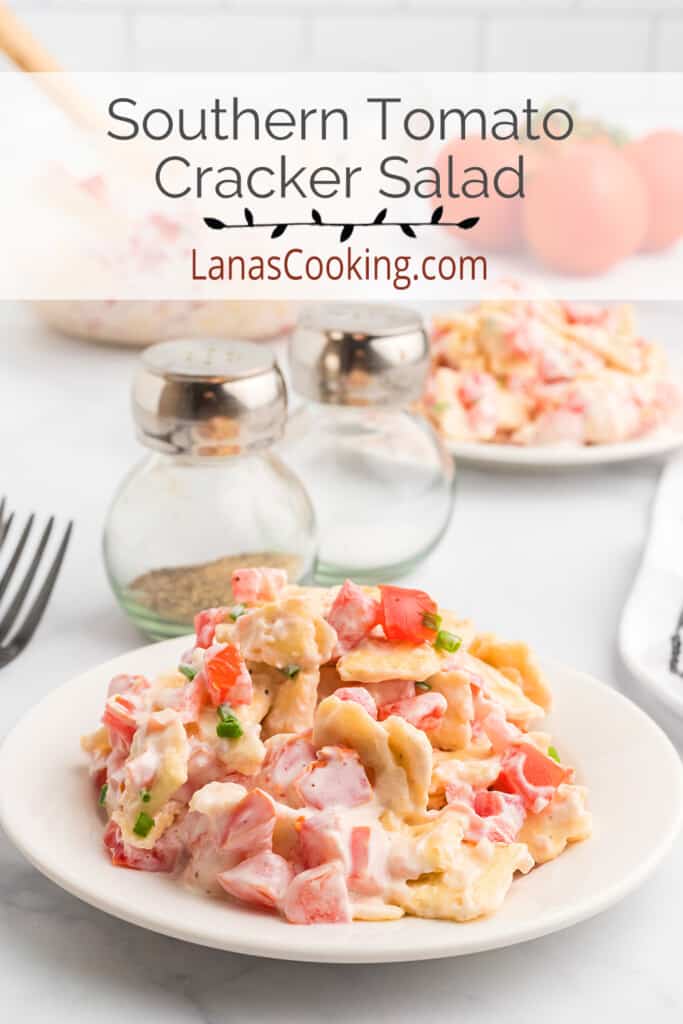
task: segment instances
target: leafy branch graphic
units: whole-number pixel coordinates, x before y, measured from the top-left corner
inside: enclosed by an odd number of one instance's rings
[[[339,242],[346,242],[357,228],[388,227],[398,227],[407,237],[416,238],[416,228],[433,226],[454,227],[464,230],[471,230],[479,221],[480,217],[471,217],[455,222],[443,221],[444,206],[438,206],[433,212],[429,221],[413,223],[398,221],[387,221],[387,208],[380,210],[372,221],[360,222],[336,222],[324,221],[318,209],[311,209],[311,221],[281,222],[257,224],[250,208],[244,208],[244,223],[229,224],[219,219],[210,217],[204,218],[204,223],[213,230],[238,230],[246,228],[259,228],[271,230],[270,238],[280,238],[289,227],[324,227],[340,229]]]

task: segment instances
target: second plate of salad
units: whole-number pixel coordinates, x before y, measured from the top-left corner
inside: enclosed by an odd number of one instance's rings
[[[641,337],[633,309],[629,305],[597,306],[540,299],[520,300],[513,293],[433,321],[433,363],[423,408],[455,456],[500,465],[548,467],[589,465],[643,458],[667,453],[683,445],[683,392],[660,344]]]

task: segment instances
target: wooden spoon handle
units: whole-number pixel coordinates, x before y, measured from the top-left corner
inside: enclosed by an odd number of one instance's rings
[[[53,57],[11,11],[4,4],[0,4],[0,48],[18,68],[27,72],[57,72],[63,69]]]
[[[89,131],[97,130],[101,123],[101,118],[93,109],[91,105],[72,84],[63,72],[63,68],[52,55],[33,35],[4,3],[0,2],[0,48],[19,69],[29,73],[52,73],[39,75],[34,81],[80,128]]]

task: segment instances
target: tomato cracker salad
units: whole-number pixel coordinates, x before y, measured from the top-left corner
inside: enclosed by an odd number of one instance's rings
[[[290,586],[282,569],[247,568],[232,574],[233,606],[207,609],[196,617],[196,637],[176,668],[159,678],[120,674],[110,681],[100,725],[82,740],[105,825],[104,845],[115,867],[171,873],[180,882],[251,907],[266,908],[295,924],[397,919],[404,914],[466,922],[499,909],[515,877],[560,855],[570,843],[586,839],[592,831],[585,790],[540,724],[551,703],[548,685],[527,646],[477,631],[421,590],[393,586],[361,587],[350,581],[331,589]]]
[[[444,437],[452,441],[522,445],[591,445],[617,443],[642,437],[669,423],[681,406],[680,394],[671,379],[662,347],[638,336],[633,308],[628,305],[601,307],[546,300],[523,301],[507,297],[487,301],[461,313],[435,318],[433,329],[433,366],[424,400],[424,409]]]

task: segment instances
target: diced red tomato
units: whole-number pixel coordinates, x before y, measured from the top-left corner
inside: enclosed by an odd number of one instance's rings
[[[294,874],[293,868],[284,858],[268,850],[264,851],[246,859],[231,869],[218,874],[217,880],[223,889],[234,897],[245,902],[274,909],[281,905]]]
[[[307,868],[315,867],[321,864],[338,860],[344,862],[346,858],[346,852],[343,845],[342,838],[341,824],[338,815],[333,811],[328,810],[313,815],[303,820],[299,833],[299,848],[298,852],[302,863]]]
[[[260,789],[254,789],[243,798],[229,816],[226,832],[221,844],[222,849],[246,857],[272,848],[272,840],[276,819],[276,812],[274,803],[270,796]]]
[[[213,644],[216,626],[225,621],[229,614],[230,609],[226,607],[215,607],[202,610],[195,615],[194,622],[196,637],[196,647],[208,648]]]
[[[204,683],[209,700],[215,706],[226,703],[232,706],[251,703],[253,695],[253,687],[251,678],[245,662],[236,646],[231,644],[228,644],[209,649],[205,658],[204,665],[200,675]]]
[[[350,842],[350,850],[351,866],[348,879],[348,887],[355,892],[367,896],[376,895],[382,890],[378,880],[371,875],[370,868],[370,846],[372,838],[372,829],[368,826],[356,826],[351,829]]]
[[[409,698],[380,706],[379,711],[379,719],[383,720],[392,715],[398,715],[417,728],[428,731],[436,727],[442,719],[447,709],[447,699],[439,692],[425,692]]]
[[[550,802],[558,786],[573,776],[573,770],[563,766],[528,743],[520,743],[509,750],[503,758],[500,774],[491,788],[507,793],[514,793],[521,797],[526,809],[538,812]]]
[[[346,580],[340,589],[327,616],[327,620],[337,634],[337,643],[334,653],[335,657],[340,657],[357,646],[381,620],[381,611],[380,604],[350,580]]]
[[[154,848],[150,849],[141,849],[124,842],[119,825],[112,819],[108,824],[103,835],[103,842],[110,854],[113,865],[130,868],[136,870],[158,872],[173,872],[181,851],[181,846],[177,841],[163,843],[163,835]]]
[[[232,573],[232,590],[235,601],[239,603],[251,604],[261,601],[270,601],[275,599],[287,584],[287,575],[284,570],[269,568],[245,568],[236,570]]]
[[[309,766],[297,782],[296,787],[306,805],[321,809],[334,806],[355,807],[372,799],[372,790],[365,771],[356,751],[346,748],[328,746],[320,749],[317,754],[318,760]]]
[[[352,828],[350,841],[351,863],[350,876],[363,876],[367,871],[369,860],[369,849],[370,835],[371,831],[369,826],[358,826]]]
[[[381,621],[386,637],[392,641],[416,644],[433,641],[438,630],[425,623],[425,617],[436,616],[438,612],[438,606],[426,593],[420,590],[391,586],[381,586]]]
[[[474,795],[473,806],[477,814],[482,817],[489,817],[501,813],[505,808],[505,797],[509,797],[512,795],[488,790],[479,790]]]
[[[129,747],[138,726],[135,716],[135,705],[132,701],[125,697],[119,695],[108,698],[101,721]]]
[[[528,743],[521,743],[509,751],[508,756],[504,759],[503,766],[507,763],[515,762],[523,764],[524,778],[529,785],[539,787],[557,787],[571,775],[571,769],[564,767],[548,755],[544,754],[533,745]]]
[[[453,780],[446,786],[447,813],[455,810],[467,816],[466,840],[476,843],[485,838],[492,842],[513,843],[524,822],[526,814],[523,802],[519,795],[484,790],[474,791],[471,785]]]
[[[350,906],[345,882],[343,865],[339,862],[335,861],[306,870],[295,876],[288,888],[283,905],[284,914],[289,922],[299,924],[330,923],[347,922],[351,920]]]
[[[374,719],[376,720],[378,716],[378,710],[375,700],[368,690],[360,686],[353,686],[349,687],[341,687],[334,691],[334,696],[343,701],[349,701],[357,703]]]
[[[571,775],[572,770],[560,764],[548,755],[544,754],[536,747],[530,744],[523,743],[518,745],[525,755],[524,773],[527,780],[531,785],[557,787]]]
[[[472,822],[466,835],[466,839],[475,840],[485,837],[492,842],[513,843],[524,822],[526,814],[522,799],[518,795],[483,790],[476,793],[474,800],[474,809],[479,821]]]
[[[279,739],[268,742],[266,755],[261,770],[260,777],[265,788],[279,799],[284,799],[300,807],[301,801],[297,794],[294,800],[293,785],[315,759],[315,748],[306,737],[292,736],[283,741]]]
[[[108,823],[103,835],[103,841],[105,848],[109,851],[113,866],[133,867],[129,862],[125,852],[126,845],[123,841],[120,828],[112,818]]]

